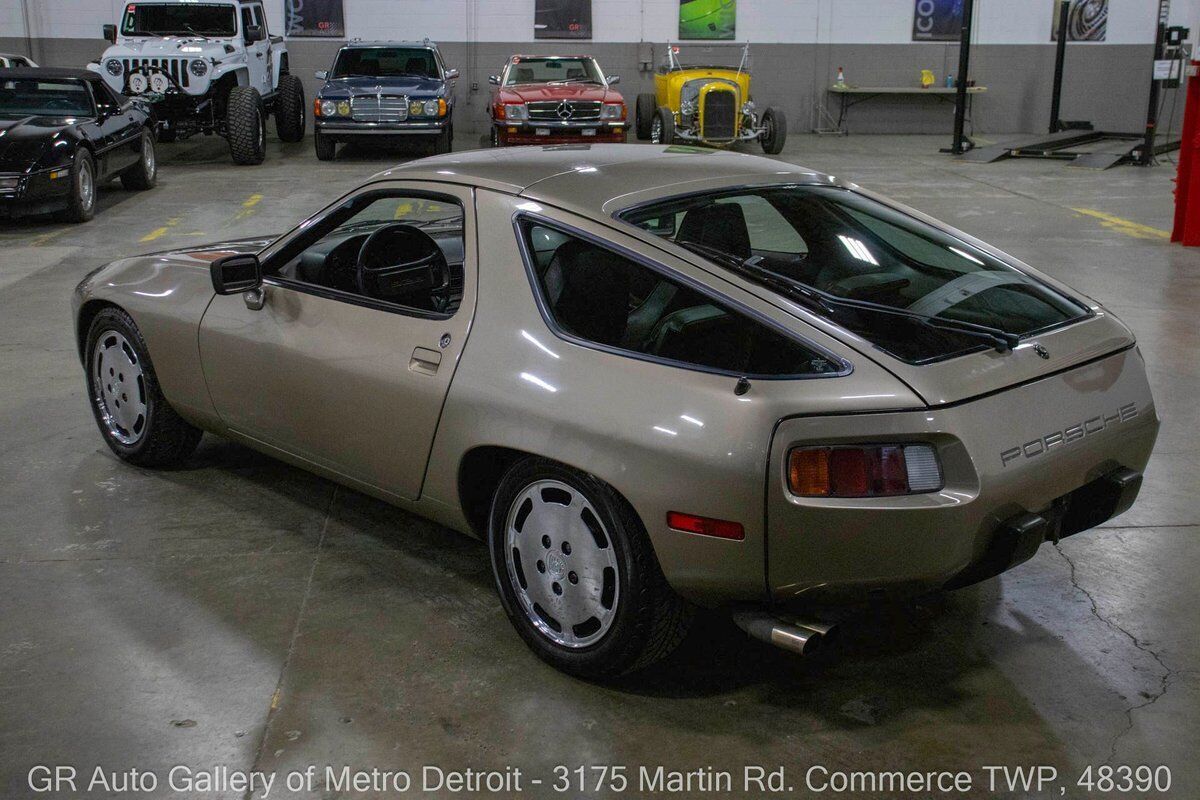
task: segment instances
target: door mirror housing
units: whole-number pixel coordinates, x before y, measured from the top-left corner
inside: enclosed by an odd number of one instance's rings
[[[265,33],[262,27],[257,25],[250,25],[245,27],[245,39],[247,43],[255,43],[261,41],[265,38]]]
[[[445,70],[445,80],[456,79],[460,77],[460,73],[458,69],[453,68],[449,68]]]
[[[223,257],[212,262],[210,268],[212,284],[216,293],[222,295],[237,294],[259,288],[262,284],[261,264],[256,254],[239,254]]]
[[[615,85],[620,83],[620,75],[612,75],[610,76],[606,76],[606,81],[608,85]]]
[[[500,75],[490,75],[488,80],[491,85],[500,85]]]
[[[102,34],[103,38],[111,43],[115,44],[117,40],[117,26],[114,24],[105,24],[102,28]]]
[[[319,80],[325,81],[328,80],[329,73],[325,70],[314,71],[314,76]]]

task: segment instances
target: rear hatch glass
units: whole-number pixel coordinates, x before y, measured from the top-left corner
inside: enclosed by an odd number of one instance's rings
[[[619,215],[625,221],[668,240],[777,293],[863,339],[895,359],[910,365],[928,364],[975,352],[1014,349],[1024,337],[1046,332],[1092,316],[1089,307],[1040,280],[964,240],[856,192],[839,187],[786,185],[717,191],[643,205]]]

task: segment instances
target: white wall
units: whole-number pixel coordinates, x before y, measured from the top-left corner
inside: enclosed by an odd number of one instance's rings
[[[914,0],[739,0],[737,33],[739,41],[817,43],[910,43]],[[348,36],[374,39],[429,38],[446,41],[520,41],[532,39],[534,0],[344,0]],[[22,7],[27,4],[33,36],[56,38],[98,38],[100,25],[117,20],[126,0],[0,0],[0,36],[25,36]],[[677,37],[677,0],[592,0],[595,42],[668,41]],[[1047,44],[1056,0],[976,0],[976,41],[988,44]],[[1158,0],[1111,0],[1107,42],[1117,44],[1145,44],[1153,41]],[[1192,26],[1194,42],[1200,25],[1200,1],[1174,0],[1170,22]],[[265,0],[273,30],[282,30],[284,0]]]

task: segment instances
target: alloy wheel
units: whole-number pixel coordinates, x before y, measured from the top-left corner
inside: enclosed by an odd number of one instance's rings
[[[90,161],[84,160],[80,165],[78,180],[78,184],[80,203],[81,208],[85,211],[90,211],[94,204],[95,200],[95,181]]]
[[[615,618],[619,600],[619,565],[612,539],[590,502],[575,488],[557,480],[538,480],[527,485],[516,497],[510,506],[505,522],[505,558],[508,576],[522,611],[537,630],[550,641],[567,648],[578,649],[594,644],[606,634]]]
[[[140,358],[124,335],[115,330],[107,330],[97,338],[92,360],[93,397],[108,434],[115,440],[127,446],[138,442],[146,429],[147,417],[147,398],[144,374]]]
[[[660,144],[662,140],[662,121],[656,116],[651,124],[650,142],[654,144]]]

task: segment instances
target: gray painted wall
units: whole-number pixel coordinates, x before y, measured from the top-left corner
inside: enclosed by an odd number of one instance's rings
[[[754,98],[760,106],[777,105],[786,111],[792,132],[808,131],[818,124],[817,102],[828,101],[836,115],[836,98],[824,94],[839,65],[845,68],[848,81],[860,85],[917,85],[921,68],[933,69],[940,82],[957,67],[957,44],[752,44]],[[1104,130],[1137,131],[1144,127],[1151,69],[1152,45],[1069,45],[1062,112],[1065,119],[1087,119]],[[989,91],[975,99],[973,119],[976,133],[991,135],[1044,131],[1048,125],[1054,45],[985,44],[972,47],[972,77]],[[511,54],[525,52],[587,52],[595,55],[608,73],[622,76],[620,87],[631,107],[636,93],[653,90],[652,73],[638,71],[640,43],[480,42],[470,46],[462,42],[441,42],[448,65],[461,69],[455,127],[460,134],[482,133],[486,128],[489,74],[494,74]],[[852,133],[950,133],[954,105],[932,97],[877,98],[849,110],[847,124]],[[106,44],[102,39],[43,38],[32,40],[33,57],[47,66],[80,66],[100,56]],[[318,87],[313,71],[328,68],[341,42],[334,40],[289,40],[292,72],[302,77],[310,100]],[[27,52],[25,38],[0,38],[0,51]],[[1162,129],[1166,127],[1172,92],[1167,92]],[[653,46],[655,64],[664,56],[664,44]],[[701,48],[693,44],[686,53],[699,57]],[[1179,107],[1175,123],[1177,131],[1183,110]]]

